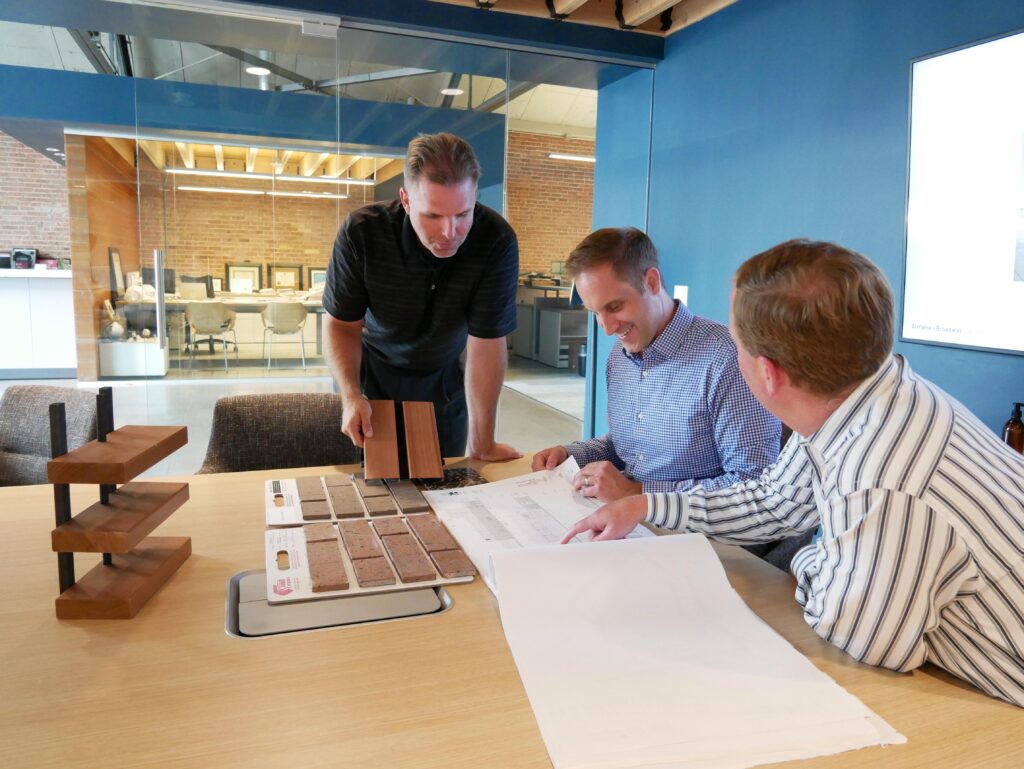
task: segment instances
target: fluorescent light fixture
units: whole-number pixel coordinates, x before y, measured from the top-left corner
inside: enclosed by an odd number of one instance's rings
[[[549,153],[548,157],[552,159],[594,163],[596,162],[596,158],[592,156],[587,156],[559,153]]]
[[[307,192],[292,192],[270,191],[265,194],[270,196],[293,197],[320,199],[348,199],[349,195],[344,194]]]
[[[324,176],[313,176],[281,175],[266,173],[249,173],[243,172],[180,168],[166,168],[165,173],[176,174],[248,180],[271,180],[279,182],[288,182],[341,185],[374,186],[375,182],[371,179],[361,179],[339,178]]]
[[[46,151],[54,153],[58,153],[62,151],[61,150],[57,148],[53,147],[48,147],[47,146]]]
[[[458,96],[463,94],[465,90],[458,88],[444,88],[440,90],[441,94],[448,96]]]
[[[265,76],[270,74],[271,72],[268,68],[254,65],[251,65],[245,68],[246,73],[256,76]]]
[[[180,191],[192,191],[218,193],[256,195],[262,195],[267,194],[261,190],[251,190],[230,188],[212,187],[178,186],[176,189]]]

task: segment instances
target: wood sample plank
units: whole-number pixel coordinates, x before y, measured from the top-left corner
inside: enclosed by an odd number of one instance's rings
[[[74,483],[125,484],[187,443],[187,428],[183,426],[147,426],[129,425],[110,432],[105,442],[91,441],[47,463],[49,483]]]
[[[100,563],[54,600],[58,619],[129,619],[135,615],[191,554],[191,540],[187,537],[150,537],[145,539],[130,553],[113,555],[110,567]]]
[[[436,578],[436,573],[429,559],[412,535],[406,534],[396,534],[383,537],[382,540],[401,580],[406,583],[430,580]]]
[[[395,576],[388,559],[383,556],[363,559],[352,561],[357,581],[361,587],[370,587],[395,584]]]
[[[410,478],[443,478],[443,468],[433,404],[429,402],[418,402],[406,401],[402,404],[404,416],[405,435]]]
[[[371,420],[373,435],[365,439],[365,477],[369,479],[396,478],[400,476],[395,406],[394,400],[369,400],[372,409]]]
[[[387,497],[373,497],[364,499],[363,502],[366,507],[368,514],[372,517],[376,516],[397,515],[398,509],[393,499],[389,496]]]
[[[326,492],[319,476],[311,476],[295,478],[295,482],[300,500],[305,501],[310,501],[327,500]]]
[[[405,514],[430,511],[430,507],[425,498],[420,491],[411,480],[388,480],[387,486],[401,511]]]
[[[406,520],[426,549],[431,552],[435,551],[452,550],[460,548],[457,543],[444,526],[433,514],[407,516]]]
[[[446,578],[457,578],[476,574],[476,569],[466,554],[460,550],[443,550],[431,552],[430,555],[442,576]]]
[[[303,520],[318,520],[329,519],[331,514],[331,510],[326,500],[315,500],[313,501],[301,501],[301,512]]]
[[[304,535],[307,543],[313,542],[326,541],[336,542],[337,538],[337,533],[335,527],[330,523],[323,522],[304,525],[303,528]]]
[[[190,498],[188,483],[132,482],[120,487],[109,495],[109,505],[97,502],[51,532],[51,548],[57,552],[90,552],[127,553],[139,543]]]
[[[338,486],[329,488],[331,505],[333,509],[335,517],[340,519],[349,518],[363,518],[365,513],[363,506],[354,488],[350,486]]]

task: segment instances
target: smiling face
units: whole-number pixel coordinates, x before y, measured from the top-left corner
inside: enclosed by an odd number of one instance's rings
[[[477,189],[476,182],[468,178],[449,186],[442,185],[422,177],[399,190],[401,202],[422,245],[435,257],[447,258],[455,255],[465,240],[472,225]]]
[[[594,313],[599,324],[607,335],[616,335],[628,353],[637,354],[647,347],[665,327],[671,319],[674,309],[672,301],[662,293],[660,275],[657,269],[651,268],[646,272],[643,292],[617,276],[610,264],[604,263],[582,272],[576,277],[576,288],[588,310]]]

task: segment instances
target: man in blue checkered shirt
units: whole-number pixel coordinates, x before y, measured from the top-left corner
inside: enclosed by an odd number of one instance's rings
[[[544,449],[533,457],[533,470],[555,468],[571,454],[582,468],[574,482],[579,493],[607,502],[643,492],[687,491],[698,484],[709,491],[757,476],[778,457],[781,424],[756,401],[739,373],[736,348],[725,326],[694,314],[669,296],[663,284],[654,243],[638,228],[605,228],[592,233],[576,247],[565,266],[586,306],[594,314],[606,334],[618,337],[606,364],[609,433],[602,437]]]

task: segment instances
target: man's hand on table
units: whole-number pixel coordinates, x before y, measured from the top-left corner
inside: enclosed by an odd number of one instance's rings
[[[492,442],[488,445],[484,446],[476,446],[471,442],[468,448],[467,454],[469,458],[474,459],[491,462],[500,462],[513,460],[522,457],[522,453],[518,451],[510,445],[504,443]]]
[[[350,438],[356,447],[363,448],[365,438],[373,436],[371,419],[372,409],[368,400],[361,394],[351,398],[343,398],[342,432]]]
[[[610,502],[635,495],[642,494],[643,488],[641,483],[629,479],[611,463],[607,461],[598,461],[589,464],[582,468],[573,479],[574,489],[583,496],[595,498],[603,502]]]
[[[565,544],[581,533],[590,532],[590,538],[596,541],[620,539],[626,536],[640,523],[645,519],[647,511],[647,498],[642,495],[623,498],[603,506],[592,514],[580,520],[568,531],[560,544]]]
[[[568,454],[563,446],[554,446],[542,450],[536,453],[532,460],[532,471],[547,470],[552,470],[556,468],[568,458]]]

